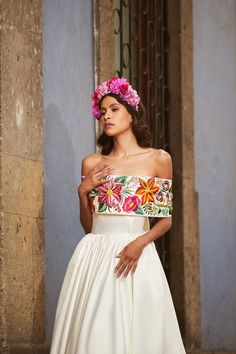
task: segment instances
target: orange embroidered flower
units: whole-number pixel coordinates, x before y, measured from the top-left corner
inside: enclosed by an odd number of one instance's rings
[[[153,202],[155,193],[159,190],[159,186],[155,183],[155,178],[152,177],[147,180],[140,178],[139,177],[140,187],[136,190],[135,194],[141,197],[142,205],[143,205],[149,202]]]

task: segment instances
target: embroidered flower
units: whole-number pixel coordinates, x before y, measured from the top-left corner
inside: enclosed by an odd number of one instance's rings
[[[125,199],[123,204],[122,209],[126,212],[131,212],[137,210],[137,209],[141,202],[139,198],[137,197],[139,196],[132,195],[134,196],[130,196]]]
[[[136,191],[135,193],[139,196],[140,196],[142,201],[142,205],[146,204],[148,202],[153,202],[155,193],[159,190],[159,186],[155,183],[155,178],[152,177],[147,180],[143,179],[144,178],[139,178],[140,186]]]
[[[162,184],[163,189],[166,191],[168,190],[170,185],[168,180],[165,180]]]
[[[114,180],[109,180],[109,181],[97,187],[98,189],[98,201],[101,203],[105,203],[111,208],[114,204],[116,202],[120,203],[121,199],[121,195],[122,185],[123,184],[114,182]]]
[[[168,206],[172,206],[173,205],[172,198],[173,200],[173,196],[172,192],[168,192],[166,196],[167,198],[167,204]]]
[[[156,195],[156,199],[160,202],[164,201],[163,200],[163,194],[164,193],[160,192]]]

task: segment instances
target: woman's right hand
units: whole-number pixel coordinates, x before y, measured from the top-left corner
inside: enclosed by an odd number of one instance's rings
[[[99,185],[100,185],[105,182],[100,180],[101,179],[111,174],[114,170],[115,169],[108,164],[99,164],[87,174],[81,183],[78,188],[78,192],[79,196],[83,194],[88,194],[91,190]]]

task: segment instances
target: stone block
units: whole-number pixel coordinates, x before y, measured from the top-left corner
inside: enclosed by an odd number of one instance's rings
[[[100,62],[101,66],[100,70],[108,70],[114,72],[115,68],[115,48],[114,25],[114,20],[113,11],[105,8],[104,7],[101,11],[100,16]]]
[[[19,30],[24,31],[28,31],[33,33],[42,34],[42,6],[40,1],[36,0],[28,0],[20,1],[10,0],[5,1],[1,1],[1,21],[15,27]]]
[[[114,0],[100,0],[100,7],[102,8],[106,8],[112,10],[113,10],[114,6]]]
[[[12,30],[7,24],[3,24],[1,29],[2,33],[1,47],[2,74],[1,86],[2,90],[1,107],[2,111],[1,115],[2,125],[2,151],[6,153],[16,155],[35,160],[43,161],[43,146],[42,95],[41,46],[42,48],[41,38],[31,33],[20,32],[13,27]]]
[[[43,221],[35,218],[19,215],[4,213],[3,220],[4,242],[4,266],[6,283],[5,284],[5,297],[6,315],[8,330],[8,338],[10,343],[41,343],[45,337],[44,318],[45,314],[43,309],[44,301],[44,287],[43,283],[44,267],[42,260],[44,256],[43,238],[42,229]]]
[[[24,159],[17,156],[8,155],[4,155],[2,159],[2,188],[3,190],[2,195],[3,211],[11,213],[18,214],[40,218],[44,218],[44,211],[43,207],[44,197],[43,172],[43,166],[42,162]]]
[[[101,70],[100,75],[101,82],[103,82],[110,79],[114,76],[114,72],[110,71],[111,72],[107,71],[102,71]]]

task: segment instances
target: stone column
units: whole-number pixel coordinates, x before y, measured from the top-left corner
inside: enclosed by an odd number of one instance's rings
[[[114,9],[113,11],[114,4],[114,0],[94,0],[94,6],[93,10],[94,16],[94,56],[95,78],[95,87],[99,84],[109,79],[114,76],[115,68],[115,48],[114,25]],[[100,133],[98,121],[96,123],[96,139]]]
[[[44,199],[43,176],[44,171],[43,144],[42,78],[42,4],[40,0],[26,0],[22,1],[8,0],[2,0],[0,4],[1,8],[0,29],[0,88],[1,94],[0,109],[0,183],[1,195],[0,204],[1,214],[0,263],[1,267],[0,290],[1,301],[0,306],[1,325],[0,339],[1,352],[12,353],[27,353],[36,352],[45,338],[44,276]]]
[[[184,257],[184,292],[185,314],[185,329],[186,343],[188,348],[199,348],[201,343],[200,322],[200,264],[199,253],[198,204],[197,194],[195,190],[194,150],[194,128],[193,105],[193,36],[192,0],[180,0],[181,26],[181,103],[182,125],[182,181],[183,203],[183,235]]]
[[[192,0],[179,0],[172,2],[168,2],[168,31],[170,40],[168,69],[169,73],[170,105],[170,121],[169,123],[170,145],[174,166],[174,221],[173,226],[170,232],[170,285],[175,303],[179,321],[185,344],[187,349],[199,349],[201,340],[200,325],[200,285],[199,244],[198,217],[198,202],[194,182],[194,131],[193,108],[193,53],[192,30]]]

